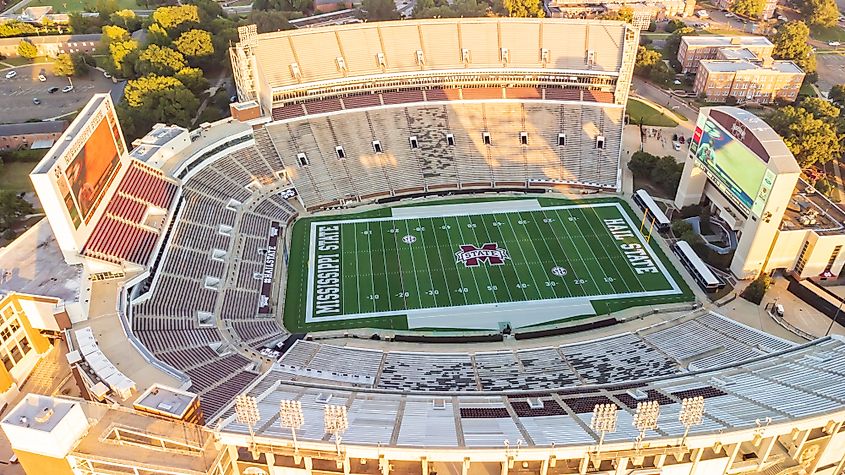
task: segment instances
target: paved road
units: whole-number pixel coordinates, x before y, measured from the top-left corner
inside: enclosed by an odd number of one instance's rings
[[[38,64],[13,68],[18,73],[15,78],[5,80],[5,74],[12,68],[0,69],[0,108],[4,112],[0,117],[0,123],[12,123],[48,119],[73,112],[81,108],[91,97],[94,93],[110,91],[113,84],[98,71],[94,70],[86,77],[73,79],[74,90],[68,93],[57,92],[50,95],[47,91],[50,87],[63,87],[69,84],[68,79],[51,75],[52,64]],[[37,77],[43,69],[48,80],[42,83]],[[37,97],[41,101],[41,105],[34,105],[32,100]]]
[[[694,109],[683,99],[670,94],[656,86],[639,78],[634,77],[632,85],[632,94],[646,98],[658,104],[676,111],[687,118],[687,122],[681,122],[681,126],[687,129],[691,132],[694,130],[694,124],[698,115],[698,111]]]

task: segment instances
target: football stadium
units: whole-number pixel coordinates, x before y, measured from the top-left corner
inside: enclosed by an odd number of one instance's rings
[[[0,301],[3,322],[16,322],[0,379],[4,398],[18,394],[24,366],[61,351],[81,398],[56,390],[27,394],[3,413],[0,424],[26,474],[249,475],[722,474],[841,474],[845,464],[845,340],[838,336],[804,337],[742,311],[729,299],[713,304],[710,293],[726,283],[681,242],[668,239],[666,216],[646,192],[625,192],[624,115],[639,38],[637,30],[622,22],[551,19],[475,18],[363,23],[258,34],[254,26],[241,27],[230,53],[239,95],[229,118],[191,130],[159,123],[145,136],[126,145],[110,96],[96,94],[30,175],[49,222],[35,227],[0,255],[9,296]],[[830,221],[787,230],[787,200],[800,187],[794,159],[774,132],[747,111],[703,107],[675,204],[709,203],[739,235],[732,267],[737,278],[774,269],[840,273],[843,261],[834,254],[839,207],[824,205]],[[60,294],[33,304],[35,291]]]

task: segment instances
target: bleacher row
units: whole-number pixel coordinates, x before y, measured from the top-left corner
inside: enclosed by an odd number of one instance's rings
[[[707,313],[702,315],[669,322],[630,333],[584,342],[544,348],[468,353],[422,353],[374,350],[330,345],[301,340],[296,342],[278,362],[296,375],[288,379],[345,381],[354,376],[356,381],[373,381],[372,386],[380,389],[424,391],[479,391],[542,390],[583,385],[618,383],[647,379],[690,370],[708,369],[735,363],[793,347],[792,343],[750,328],[716,314]]]
[[[273,108],[272,115],[274,120],[279,121],[303,116],[388,105],[408,104],[424,102],[437,102],[463,100],[499,100],[503,99],[592,102],[611,104],[615,101],[613,92],[591,89],[569,88],[517,87],[494,88],[486,87],[471,88],[462,87],[451,89],[438,88],[377,92],[344,96],[338,98],[316,99],[282,105]]]
[[[147,300],[133,305],[132,327],[140,339],[158,358],[188,375],[192,381],[191,391],[200,394],[205,409],[211,411],[228,402],[245,386],[256,377],[251,360],[236,353],[221,333],[221,325],[230,330],[245,346],[257,348],[286,334],[271,315],[262,318],[257,315],[260,282],[254,274],[260,273],[271,221],[287,222],[296,211],[278,195],[271,195],[258,203],[253,211],[240,210],[254,192],[246,187],[269,185],[275,180],[274,169],[281,169],[278,160],[269,163],[256,147],[249,146],[203,168],[185,182],[182,188],[182,204]],[[224,288],[227,277],[236,267],[239,273],[236,279],[237,288]]]
[[[608,187],[616,186],[622,126],[622,108],[583,104],[512,101],[501,103],[454,103],[346,112],[342,114],[271,123],[255,131],[258,149],[271,147],[281,159],[304,204],[309,208],[334,205],[342,201],[465,187],[525,187],[531,184],[576,183]]]
[[[156,226],[164,224],[163,219],[156,223],[144,221],[149,211],[155,211],[163,216],[170,206],[177,188],[177,184],[164,176],[161,172],[142,163],[133,160],[122,178],[103,215],[97,223],[83,248],[82,254],[110,262],[119,263],[126,261],[141,265],[147,264],[160,235],[161,228]]]

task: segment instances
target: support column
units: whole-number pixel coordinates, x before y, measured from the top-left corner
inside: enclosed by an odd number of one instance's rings
[[[697,465],[701,458],[705,449],[703,448],[695,449],[691,457],[692,464],[690,470],[690,475],[694,475],[697,469]]]
[[[726,448],[725,452],[728,456],[728,460],[725,468],[722,475],[726,475],[728,471],[732,466],[739,452],[742,443],[736,443],[731,449],[729,453]]]
[[[666,458],[666,454],[661,454],[657,456],[656,455],[655,462],[654,461],[656,469],[657,468],[661,468],[664,466]]]
[[[623,475],[628,472],[627,471],[627,467],[629,459],[628,457],[620,457],[617,461],[617,467],[616,465],[615,475]]]
[[[272,467],[276,466],[275,465],[275,456],[273,453],[265,452],[266,466],[267,464],[268,473],[273,473]]]
[[[790,453],[793,458],[797,458],[803,449],[804,445],[807,441],[810,434],[810,430],[805,430],[800,432],[796,441],[795,442],[795,448]]]
[[[470,466],[470,458],[466,456],[463,460],[462,465],[462,475],[468,475],[468,473]]]
[[[311,457],[304,457],[304,467],[306,471],[307,475],[312,475],[313,466],[313,462]]]
[[[541,463],[540,471],[540,475],[548,475],[549,461],[549,459],[544,459]]]
[[[385,458],[387,457],[381,456],[379,459],[379,467],[382,475],[388,475],[390,471],[390,465],[389,460]]]
[[[774,444],[776,440],[776,436],[772,436],[764,441],[761,448],[763,450],[758,454],[759,456],[758,470],[762,468],[766,460],[770,454],[773,448]]]
[[[420,461],[421,463],[421,471],[422,475],[429,475],[428,462],[427,458],[423,457]]]
[[[228,445],[227,449],[234,475],[241,475],[238,463],[238,448],[234,445]]]
[[[508,475],[509,471],[510,462],[510,458],[508,458],[508,459],[501,463],[502,467],[501,471],[501,475]]]
[[[344,475],[349,475],[351,471],[351,466],[350,459],[348,455],[344,457],[343,464],[343,469]]]
[[[589,466],[590,460],[590,456],[588,452],[581,460],[579,464],[579,474],[581,475],[585,475]]]

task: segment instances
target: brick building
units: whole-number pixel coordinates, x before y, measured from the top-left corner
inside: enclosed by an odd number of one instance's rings
[[[772,57],[774,46],[767,38],[758,36],[739,36],[735,37],[721,36],[683,36],[678,51],[677,58],[682,67],[682,73],[695,74],[701,60],[719,59],[719,51],[725,49],[744,49],[751,53],[759,60]]]
[[[703,95],[708,102],[724,102],[733,97],[739,103],[747,102],[770,103],[778,99],[789,102],[796,99],[805,75],[803,71],[791,61],[776,61],[768,58],[762,61],[736,60],[702,60],[694,84],[694,92],[699,95]]]

